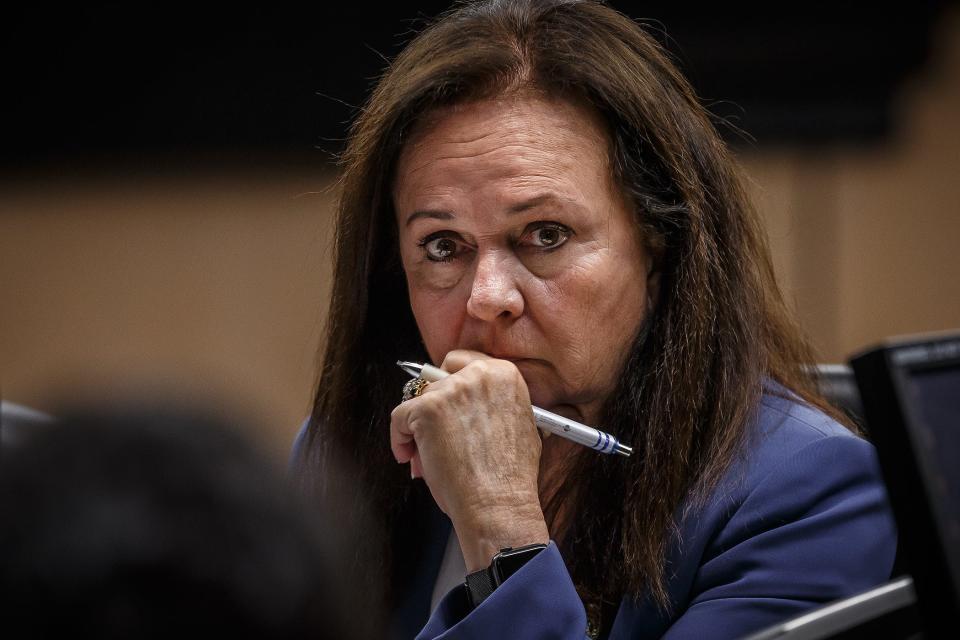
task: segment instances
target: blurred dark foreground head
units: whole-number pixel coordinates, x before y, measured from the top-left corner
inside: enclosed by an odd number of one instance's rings
[[[308,511],[277,470],[269,466],[237,432],[192,416],[126,412],[78,414],[41,429],[15,449],[4,451],[0,468],[0,605],[5,629],[18,637],[39,637],[69,633],[93,637],[164,637],[185,632],[235,633],[243,637],[367,638],[377,622],[375,600],[369,593],[364,608],[352,585],[345,535],[318,517],[315,506]]]

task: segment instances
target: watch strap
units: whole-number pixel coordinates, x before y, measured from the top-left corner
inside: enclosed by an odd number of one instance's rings
[[[516,548],[505,548],[495,555],[489,567],[466,575],[465,586],[472,609],[476,607],[492,594],[495,589],[547,546],[546,544],[538,543]],[[511,562],[507,562],[503,559],[509,556]]]
[[[466,575],[466,587],[471,607],[475,608],[492,593],[496,587],[490,568],[486,568]]]

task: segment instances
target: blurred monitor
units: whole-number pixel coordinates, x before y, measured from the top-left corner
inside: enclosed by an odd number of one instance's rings
[[[858,425],[864,428],[863,409],[853,370],[846,364],[818,364],[813,369],[813,375],[820,393],[830,404],[844,413],[847,417]]]
[[[855,373],[869,430],[876,447],[899,529],[902,566],[913,577],[926,637],[957,637],[960,633],[960,331],[947,334],[895,339],[857,355],[850,360]]]

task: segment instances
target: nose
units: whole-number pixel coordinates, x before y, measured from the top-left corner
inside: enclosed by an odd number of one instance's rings
[[[510,257],[491,250],[478,256],[470,296],[467,302],[467,311],[469,315],[479,320],[490,322],[500,319],[516,319],[524,312],[524,299],[517,285],[515,269],[518,265],[512,265]]]

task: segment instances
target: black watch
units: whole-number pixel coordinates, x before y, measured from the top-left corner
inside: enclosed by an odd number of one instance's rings
[[[471,605],[474,609],[484,600],[499,586],[548,545],[541,543],[537,543],[515,548],[505,548],[495,555],[489,567],[466,575],[465,585]]]

